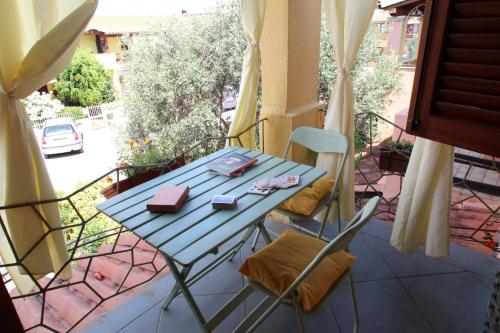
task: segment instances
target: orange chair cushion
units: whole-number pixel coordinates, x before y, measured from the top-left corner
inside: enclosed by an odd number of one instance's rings
[[[333,179],[326,177],[321,177],[310,187],[306,188],[295,195],[291,198],[286,201],[279,206],[280,209],[303,215],[307,216],[313,213],[317,206],[320,201],[328,194],[329,194],[335,182]]]
[[[250,279],[257,282],[277,296],[281,295],[316,256],[327,243],[316,238],[287,229],[283,234],[269,245],[247,258],[240,268],[240,272]],[[344,251],[340,251],[328,255],[303,281],[298,288],[299,298],[304,311],[312,310],[322,299],[334,283],[346,270],[350,268],[356,257]]]

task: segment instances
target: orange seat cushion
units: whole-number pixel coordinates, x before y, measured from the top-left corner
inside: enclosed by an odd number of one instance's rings
[[[247,258],[240,268],[240,272],[252,280],[256,281],[277,296],[281,295],[316,256],[327,243],[316,238],[287,229],[283,234],[269,245]],[[298,288],[298,293],[301,304],[304,311],[312,310],[322,299],[334,283],[346,270],[350,268],[356,257],[343,250],[329,255],[302,281]]]
[[[329,194],[335,182],[333,179],[326,177],[321,177],[310,187],[306,188],[295,195],[291,198],[286,201],[279,206],[280,209],[303,215],[307,216],[313,213],[317,206],[320,201],[328,194]]]

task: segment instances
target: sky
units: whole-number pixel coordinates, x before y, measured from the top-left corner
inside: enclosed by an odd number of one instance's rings
[[[145,16],[161,16],[177,14],[181,14],[181,10],[187,10],[188,14],[194,14],[202,12],[212,11],[220,0],[99,0],[97,10],[95,15],[100,16],[128,16],[132,15]]]

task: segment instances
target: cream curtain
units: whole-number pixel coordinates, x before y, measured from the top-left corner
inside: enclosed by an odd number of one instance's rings
[[[0,205],[8,205],[56,198],[55,194],[40,150],[33,131],[30,120],[20,99],[24,98],[58,75],[70,62],[77,46],[79,38],[96,9],[97,0],[1,0],[0,5],[0,116]],[[41,217],[53,228],[61,226],[57,204],[36,205],[39,216],[32,208],[17,208],[2,212],[0,216],[12,241],[16,252],[25,267],[37,277],[59,270],[68,259],[63,233],[59,231],[50,233],[48,237],[42,237],[48,229]],[[30,292],[34,284],[23,268],[9,268],[9,272],[20,293],[24,294]],[[4,263],[13,263],[15,258],[3,229],[0,233],[0,254]],[[72,275],[68,265],[60,276],[67,279]],[[33,251],[28,250],[37,244]]]
[[[245,51],[240,84],[238,100],[234,118],[232,121],[229,132],[229,137],[238,134],[253,124],[256,120],[256,109],[258,89],[260,74],[260,42],[263,26],[267,0],[241,0],[241,17],[243,28],[247,41],[247,47]],[[255,131],[249,130],[240,136],[242,146],[251,149],[255,149]],[[229,144],[236,145],[240,145],[237,139],[232,139]]]
[[[453,157],[453,147],[425,139],[417,138],[411,156],[402,187],[391,238],[391,245],[403,252],[408,253],[414,252],[419,245],[426,244],[426,255],[436,257],[447,257],[449,253],[449,221],[452,181]]]
[[[338,75],[336,84],[330,95],[330,100],[325,120],[325,129],[342,133],[348,138],[349,146],[349,151],[340,185],[340,212],[342,220],[350,220],[354,215],[355,208],[354,203],[354,130],[352,84],[350,71],[356,60],[357,53],[360,45],[368,28],[377,2],[376,0],[323,0],[323,9],[326,16],[338,70]],[[334,177],[341,162],[334,154],[320,154],[317,161],[317,167],[324,169],[330,177]]]

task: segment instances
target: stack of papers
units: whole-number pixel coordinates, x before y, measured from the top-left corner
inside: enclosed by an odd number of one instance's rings
[[[266,195],[273,189],[282,189],[297,185],[300,181],[300,176],[288,175],[278,177],[274,178],[268,178],[260,180],[251,187],[248,191],[250,193]]]

